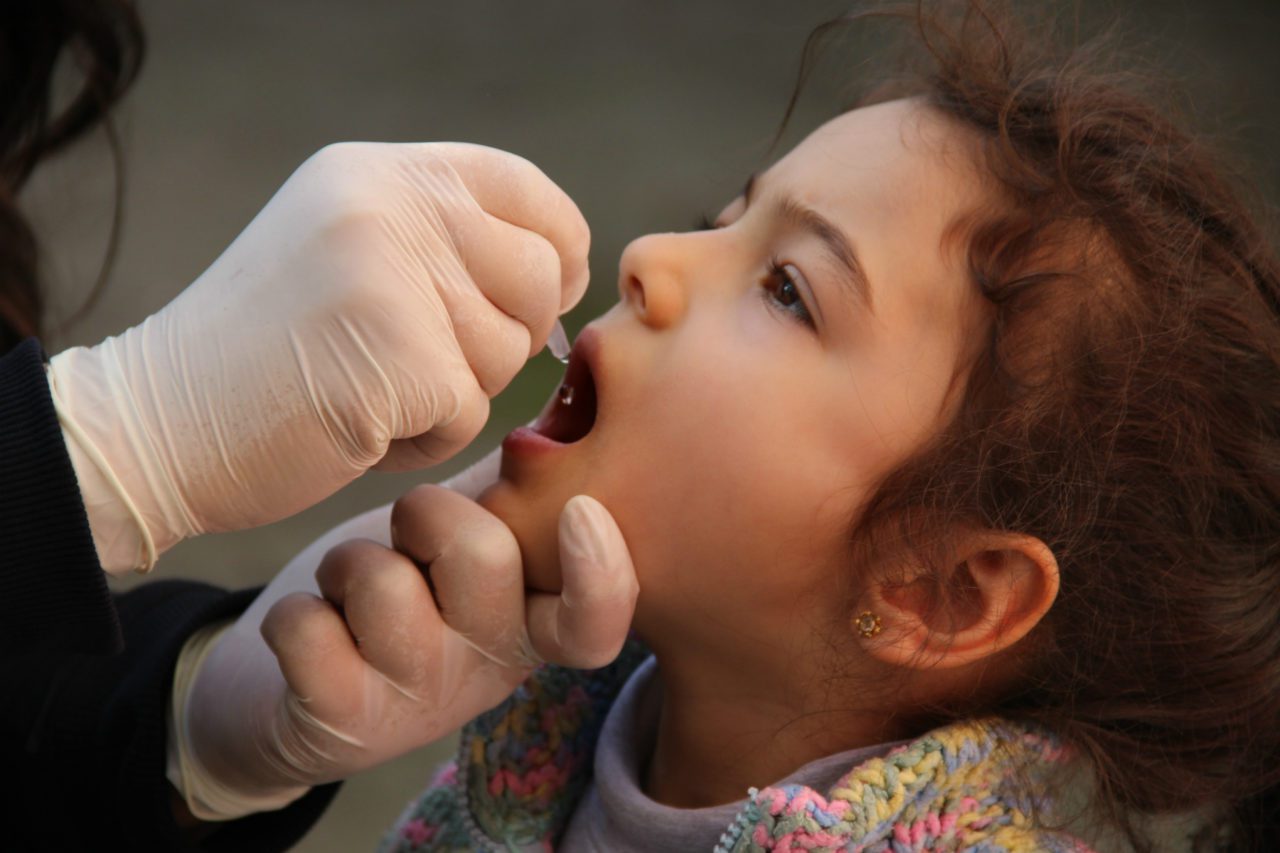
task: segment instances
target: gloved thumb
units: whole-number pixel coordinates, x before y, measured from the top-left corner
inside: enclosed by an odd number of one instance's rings
[[[639,588],[630,554],[621,532],[610,513],[597,500],[585,495],[578,495],[568,501],[561,513],[558,530],[562,581],[561,594],[530,593],[527,602],[527,625],[534,652],[549,662],[579,668],[596,668],[611,662],[622,648],[629,630]]]

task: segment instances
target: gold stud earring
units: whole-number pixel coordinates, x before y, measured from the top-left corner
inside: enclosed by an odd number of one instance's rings
[[[880,633],[882,629],[882,622],[880,617],[869,611],[864,611],[855,618],[854,624],[860,635],[864,638],[869,639],[874,637]]]

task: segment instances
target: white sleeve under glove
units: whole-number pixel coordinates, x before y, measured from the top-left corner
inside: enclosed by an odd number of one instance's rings
[[[626,638],[638,590],[626,543],[608,511],[589,497],[574,497],[560,518],[560,547],[565,590],[559,595],[526,592],[517,542],[505,525],[469,498],[496,475],[497,453],[453,483],[467,493],[431,486],[417,488],[395,503],[348,522],[295,558],[241,618],[229,626],[212,626],[188,642],[178,663],[171,706],[168,776],[197,818],[225,820],[286,805],[317,784],[339,779],[386,761],[453,732],[475,716],[501,702],[540,659],[590,668],[613,660]],[[434,597],[421,567],[430,574]]]
[[[92,348],[72,348],[51,359],[49,380],[102,564],[110,573],[150,569],[158,555],[187,536],[258,526],[290,515],[323,499],[373,467],[394,471],[428,466],[449,457],[471,441],[487,419],[490,401],[547,340],[558,315],[579,300],[587,284],[588,227],[573,202],[531,163],[511,154],[475,145],[348,143],[327,147],[305,162],[214,264],[170,304],[141,324]]]

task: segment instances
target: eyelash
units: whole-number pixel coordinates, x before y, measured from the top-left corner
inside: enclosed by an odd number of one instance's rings
[[[812,329],[816,327],[812,316],[789,269],[793,267],[780,261],[776,256],[771,256],[769,262],[769,270],[762,283],[764,285],[759,291],[762,301],[771,308],[780,311],[793,321]],[[718,226],[705,214],[701,214],[695,222],[695,230],[715,230]],[[785,304],[775,295],[787,284],[794,293],[794,302]]]

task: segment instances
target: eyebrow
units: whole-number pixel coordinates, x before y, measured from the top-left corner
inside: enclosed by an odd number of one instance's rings
[[[869,280],[850,242],[835,224],[814,210],[789,197],[783,197],[776,202],[775,211],[778,218],[795,228],[808,232],[822,242],[828,253],[843,269],[848,276],[844,281],[852,286],[853,293],[874,313],[874,304]],[[747,180],[743,190],[743,196],[746,206],[750,206],[753,193],[757,188],[759,173],[754,173]]]

